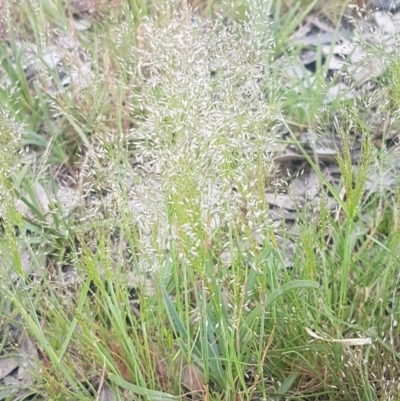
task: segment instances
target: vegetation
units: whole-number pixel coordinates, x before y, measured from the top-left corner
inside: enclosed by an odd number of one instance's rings
[[[299,60],[303,45],[296,35],[312,14],[333,25],[332,35],[337,35],[342,25],[357,30],[356,11],[338,0],[326,11],[322,2],[256,1],[226,3],[199,1],[195,12],[184,2],[179,5],[139,0],[93,1],[88,9],[58,0],[10,1],[3,3],[0,85],[0,217],[0,399],[9,400],[174,400],[185,398],[212,400],[399,400],[400,340],[398,322],[400,216],[398,209],[400,195],[397,178],[400,77],[399,53],[358,37],[373,58],[385,64],[381,74],[360,84],[348,72],[329,75],[336,40],[327,48],[317,41],[312,76]],[[306,174],[318,178],[312,199],[305,190],[300,197],[288,190]],[[344,99],[325,100],[339,82],[349,86]],[[5,374],[3,363],[16,359],[17,377]],[[317,150],[328,143],[335,152],[328,155]],[[294,64],[304,73],[291,74]],[[291,207],[277,207],[286,198]]]

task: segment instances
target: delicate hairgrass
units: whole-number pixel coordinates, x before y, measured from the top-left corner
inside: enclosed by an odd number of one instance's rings
[[[46,398],[92,399],[100,396],[98,382],[107,382],[121,400],[129,394],[152,399],[175,399],[191,393],[212,399],[288,397],[314,399],[393,399],[396,385],[391,382],[399,362],[398,317],[398,195],[394,191],[365,196],[365,188],[371,168],[392,169],[383,158],[376,158],[368,127],[368,111],[383,112],[373,97],[365,93],[351,105],[325,104],[327,64],[317,63],[315,82],[293,82],[292,92],[282,91],[285,74],[275,56],[298,52],[288,40],[312,7],[297,6],[283,15],[281,2],[255,2],[247,6],[248,20],[239,16],[234,23],[215,16],[212,27],[186,17],[189,10],[157,20],[151,4],[131,0],[122,4],[121,23],[94,24],[90,31],[77,36],[76,50],[86,43],[94,73],[90,85],[63,87],[58,71],[44,66],[45,50],[52,39],[54,25],[62,31],[66,21],[59,2],[25,2],[18,12],[22,28],[11,39],[11,50],[1,47],[2,64],[11,85],[0,93],[8,108],[0,119],[2,220],[0,303],[9,322],[17,315],[23,317],[24,328],[41,353],[43,374],[34,385],[38,394]],[[279,229],[271,220],[265,194],[272,182],[275,168],[270,151],[282,133],[288,132],[323,185],[317,214],[308,206],[301,211],[300,238]],[[338,152],[342,181],[334,185],[322,174],[318,158],[309,156],[291,126],[310,129],[316,137],[333,128],[342,140]],[[37,46],[43,79],[49,75],[57,92],[49,93],[40,84],[27,82],[22,61],[29,49],[16,45],[21,35],[31,35]],[[60,179],[48,166],[54,162],[65,165],[83,199],[67,219],[56,194]],[[363,145],[356,172],[352,159],[350,130],[359,129]],[[285,264],[285,249],[277,245],[281,235],[297,246],[290,270]],[[187,366],[203,374],[203,389],[195,391],[193,381],[183,383]],[[22,160],[21,143],[39,152],[40,163]],[[41,184],[51,200],[46,211],[42,209],[35,186]],[[22,246],[32,255],[36,271],[24,270]],[[347,345],[360,336],[374,339],[373,346]],[[376,209],[376,226],[368,231],[365,213]],[[327,202],[334,199],[343,214],[332,214]],[[71,76],[82,60],[69,55]],[[14,204],[21,200],[30,213],[21,215]],[[393,107],[397,107],[395,83],[391,94]],[[309,105],[296,115],[299,101]],[[389,72],[396,80],[396,61]],[[78,280],[66,280],[72,270]],[[8,339],[2,339],[3,349],[9,349]],[[208,1],[204,8],[213,8],[215,2]],[[134,290],[138,299],[132,301],[130,293]],[[312,337],[306,328],[317,331]]]
[[[396,109],[399,107],[400,103],[400,59],[397,54],[396,56],[395,54],[390,61],[389,69],[390,73],[391,80],[390,85],[390,98],[392,99],[394,108]]]

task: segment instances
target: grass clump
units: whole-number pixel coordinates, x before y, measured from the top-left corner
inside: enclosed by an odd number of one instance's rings
[[[354,102],[323,102],[334,81],[326,82],[327,65],[318,64],[312,82],[292,76],[288,85],[287,65],[301,52],[289,40],[309,11],[284,14],[280,1],[247,5],[245,17],[232,20],[214,15],[213,22],[197,17],[186,6],[171,15],[136,2],[121,2],[120,14],[112,10],[103,23],[93,18],[90,29],[73,31],[72,42],[65,42],[73,14],[56,14],[62,2],[39,2],[33,19],[10,39],[11,51],[4,44],[2,94],[8,107],[1,117],[1,229],[0,356],[19,359],[17,388],[11,388],[1,376],[0,389],[12,396],[36,399],[163,399],[196,398],[222,400],[241,399],[386,400],[398,398],[396,379],[399,355],[398,308],[396,301],[399,277],[397,254],[399,232],[396,184],[372,191],[371,176],[386,177],[398,150],[382,136],[379,147],[368,128],[371,114],[387,115],[387,104],[396,109],[395,91],[361,92]],[[292,165],[284,169],[273,157],[289,144],[297,148],[302,169],[318,178],[318,196],[312,201],[278,211],[289,185],[302,176]],[[19,62],[18,40],[35,47],[36,74],[29,83]],[[328,137],[334,139],[336,162],[322,162],[316,146]],[[56,66],[45,61],[54,40],[58,43]],[[390,92],[393,101],[380,103],[376,94],[383,97]],[[395,60],[386,74],[395,78]],[[24,5],[20,16],[31,13],[30,5]],[[310,132],[308,143],[301,135]]]

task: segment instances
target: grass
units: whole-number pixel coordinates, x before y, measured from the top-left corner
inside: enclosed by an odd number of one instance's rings
[[[298,59],[299,49],[290,39],[311,9],[322,10],[318,1],[289,8],[285,2],[201,3],[199,19],[191,21],[186,7],[172,11],[170,5],[121,1],[117,8],[89,18],[91,29],[79,31],[60,0],[9,3],[8,25],[14,27],[7,43],[0,45],[2,110],[0,120],[1,233],[0,238],[0,362],[11,356],[20,362],[18,383],[0,379],[0,399],[68,400],[119,399],[175,400],[185,398],[220,400],[399,400],[398,379],[400,351],[398,320],[399,189],[396,178],[389,188],[384,181],[390,171],[396,172],[398,112],[400,75],[398,54],[387,54],[388,68],[373,88],[352,88],[358,95],[350,101],[325,103],[325,95],[340,77],[326,81],[327,65],[318,61],[312,79],[290,76],[286,64]],[[293,228],[289,219],[272,220],[265,192],[276,193],[295,177],[297,166],[288,167],[290,177],[274,160],[275,153],[290,143],[304,156],[301,169],[314,170],[320,181],[319,196],[299,210]],[[328,137],[336,136],[338,179],[330,179],[301,135],[310,131],[315,146]],[[57,43],[57,66],[48,65],[49,52],[54,52],[53,43]],[[353,144],[362,144],[357,163],[352,159]],[[386,123],[376,125],[375,115]],[[29,76],[30,60],[36,63]]]

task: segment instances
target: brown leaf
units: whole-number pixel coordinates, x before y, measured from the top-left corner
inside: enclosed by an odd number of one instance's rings
[[[185,366],[182,375],[181,380],[183,385],[193,393],[205,393],[204,375],[197,367],[192,364]]]
[[[167,389],[169,374],[168,366],[165,359],[162,356],[155,352],[153,352],[153,360],[158,380],[159,384],[163,389]]]

